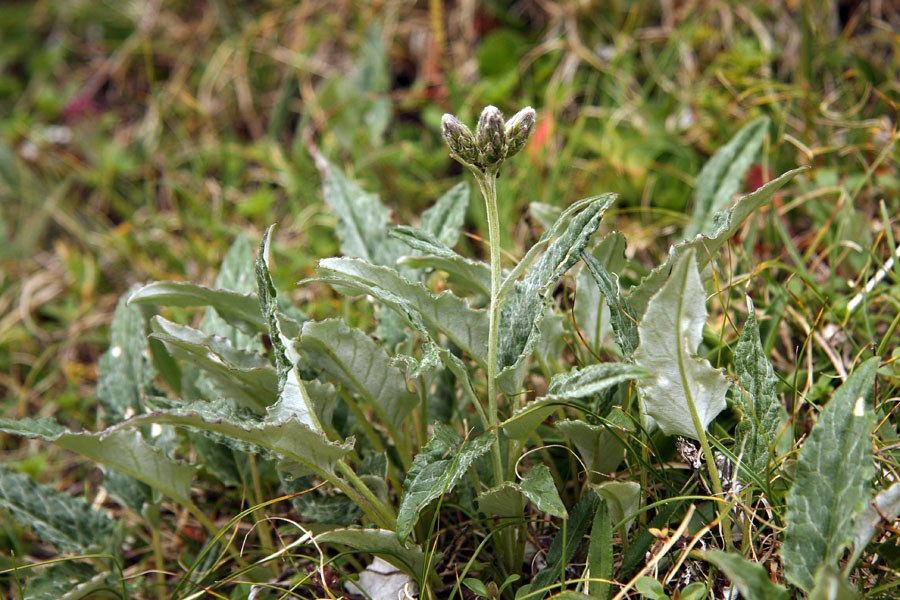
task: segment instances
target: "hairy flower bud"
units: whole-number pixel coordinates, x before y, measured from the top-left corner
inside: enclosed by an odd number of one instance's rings
[[[507,144],[506,158],[510,157],[516,154],[523,148],[530,136],[534,128],[536,115],[535,110],[531,107],[526,107],[518,112],[506,122],[504,127]]]
[[[504,160],[507,152],[507,147],[503,116],[499,109],[489,105],[483,110],[478,123],[475,136],[477,146],[481,153],[482,162],[485,167],[496,166]]]
[[[444,114],[442,118],[442,134],[445,141],[453,154],[459,159],[469,164],[474,164],[479,162],[479,152],[475,141],[475,137],[469,128],[454,116],[450,114]]]

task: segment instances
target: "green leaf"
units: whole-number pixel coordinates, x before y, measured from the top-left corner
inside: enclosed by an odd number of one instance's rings
[[[479,261],[468,259],[458,255],[451,256],[421,255],[419,256],[404,256],[397,261],[398,265],[415,269],[436,269],[447,273],[450,282],[462,289],[489,297],[490,293],[490,271],[488,265]]]
[[[785,173],[749,194],[740,198],[729,208],[721,210],[714,215],[712,229],[709,233],[703,232],[698,237],[672,246],[665,262],[655,269],[630,291],[628,298],[636,320],[641,320],[651,297],[664,285],[673,267],[684,253],[690,250],[696,250],[699,256],[715,256],[717,251],[732,237],[748,216],[770,201],[776,192],[798,174],[808,169],[803,167]],[[704,279],[711,277],[711,272],[705,265],[701,274]]]
[[[79,454],[99,463],[112,467],[156,489],[185,506],[190,506],[190,485],[195,472],[194,468],[168,458],[163,452],[145,442],[139,432],[126,430],[117,425],[97,434],[68,432],[52,419],[26,419],[19,421],[0,419],[0,431],[29,438],[38,438]]]
[[[873,357],[860,364],[834,394],[819,416],[818,420],[800,450],[793,484],[786,497],[785,532],[781,551],[785,574],[788,581],[807,591],[814,587],[814,575],[821,565],[836,566],[846,546],[854,539],[854,520],[870,497],[869,488],[874,469],[870,435],[876,419],[870,405],[879,358]]]
[[[313,367],[325,373],[328,378],[340,384],[349,391],[361,397],[378,412],[381,420],[398,430],[408,414],[416,407],[418,400],[417,395],[409,391],[404,374],[397,368],[391,365],[390,359],[385,350],[361,330],[349,327],[340,319],[331,319],[320,322],[308,322],[304,324],[298,349]]]
[[[624,458],[626,448],[619,439],[624,433],[617,434],[610,427],[617,426],[627,430],[631,429],[631,419],[618,408],[614,408],[607,419],[611,425],[595,425],[579,420],[566,420],[557,422],[556,427],[567,440],[574,445],[590,473],[597,473],[606,474],[613,473]]]
[[[707,317],[706,296],[694,258],[694,250],[688,250],[676,263],[667,282],[651,300],[645,314],[638,327],[640,343],[633,355],[635,363],[653,373],[652,377],[638,382],[645,413],[654,419],[666,435],[678,435],[698,439],[698,428],[705,430],[714,417],[726,407],[725,398],[729,383],[720,370],[713,368],[707,360],[695,356],[702,338],[702,332]],[[696,424],[692,413],[696,414]]]
[[[900,483],[895,483],[888,488],[879,492],[866,506],[864,510],[856,516],[854,523],[854,550],[858,553],[862,552],[873,538],[879,525],[884,522],[891,523],[900,513]]]
[[[809,595],[808,600],[857,600],[859,596],[858,592],[851,587],[846,579],[836,567],[831,565],[823,565],[818,570],[814,582],[814,586]]]
[[[538,202],[530,202],[528,206],[528,214],[540,224],[543,228],[547,230],[551,229],[560,216],[563,211],[559,206]]]
[[[609,598],[610,583],[598,579],[612,580],[614,563],[613,546],[613,524],[606,500],[601,500],[594,515],[591,531],[587,560],[587,573],[590,577],[588,588],[590,596],[604,600]]]
[[[742,600],[789,600],[789,591],[782,586],[771,581],[767,569],[761,564],[749,561],[739,554],[725,552],[718,550],[712,550],[701,553],[703,559],[714,565],[724,573],[740,593]]]
[[[336,233],[339,240],[341,253],[345,256],[363,259],[373,264],[390,265],[402,254],[402,245],[387,236],[390,223],[389,211],[381,202],[377,194],[366,192],[348,180],[344,174],[332,163],[325,161],[324,200],[338,219]]]
[[[436,237],[441,243],[451,248],[457,244],[460,230],[463,225],[470,195],[468,183],[460,182],[450,189],[439,198],[434,205],[421,214],[420,228]]]
[[[328,524],[347,526],[355,522],[363,512],[346,496],[329,490],[313,489],[316,485],[312,477],[304,476],[291,479],[282,479],[282,485],[288,494],[305,492],[291,498],[291,502],[294,508],[300,516],[317,525]]]
[[[617,524],[628,518],[624,525],[625,532],[629,530],[636,514],[641,505],[641,487],[637,482],[629,481],[609,481],[591,486],[600,497],[607,501],[612,523]]]
[[[113,575],[109,572],[97,573],[94,567],[87,563],[71,561],[64,561],[40,569],[34,576],[29,578],[24,598],[26,600],[78,600],[86,598],[108,597],[110,589],[120,593],[124,590],[121,582],[115,583]]]
[[[291,338],[285,331],[285,317],[278,312],[277,293],[268,266],[270,255],[270,244],[274,225],[270,225],[265,232],[256,260],[257,291],[260,311],[264,316],[267,330],[272,344],[278,381],[278,413],[283,416],[289,413],[301,423],[314,432],[322,433],[323,429],[315,411],[315,406],[306,389],[295,366],[299,358]]]
[[[240,234],[235,239],[225,256],[221,265],[214,284],[216,289],[227,290],[243,295],[254,294],[256,290],[255,272],[253,266],[254,257],[252,244],[247,236]],[[259,351],[264,350],[257,333],[249,335],[229,323],[217,313],[215,308],[210,307],[204,315],[199,328],[203,332],[228,339],[234,347],[242,350]]]
[[[143,396],[152,386],[154,371],[147,358],[146,320],[138,307],[127,306],[127,295],[119,299],[114,315],[110,335],[110,346],[100,359],[98,370],[97,396],[105,412],[104,419],[108,422],[116,422],[122,420],[128,412],[144,412]]]
[[[634,364],[618,363],[602,363],[589,365],[583,368],[574,368],[568,373],[560,373],[553,376],[548,387],[546,397],[556,399],[575,399],[595,396],[599,392],[619,383],[632,380],[638,380],[650,376],[651,372],[644,368]]]
[[[574,303],[574,317],[582,336],[589,347],[598,355],[606,337],[612,332],[610,322],[611,316],[609,307],[603,300],[605,295],[587,266],[579,271],[576,281],[576,295]],[[618,231],[606,236],[590,254],[598,262],[608,271],[617,272],[623,268],[625,263],[624,253],[626,244],[624,235]]]
[[[373,265],[361,260],[344,258],[330,258],[319,261],[318,270],[322,275],[320,279],[344,294],[369,294],[388,305],[415,326],[415,321],[420,320],[431,332],[444,335],[483,367],[487,351],[488,316],[486,311],[471,309],[467,302],[447,290],[436,296],[421,284],[410,282],[393,269]]]
[[[504,431],[511,439],[524,440],[561,405],[567,405],[568,401],[592,396],[601,391],[619,383],[646,376],[648,372],[641,367],[626,363],[603,363],[588,366],[582,369],[574,369],[568,373],[553,376],[546,396],[534,400],[517,411],[508,419],[501,424]]]
[[[485,295],[490,295],[490,267],[486,263],[463,257],[445,245],[432,233],[406,226],[398,226],[390,230],[390,236],[402,241],[406,246],[421,254],[410,256],[404,256],[397,261],[398,265],[418,269],[424,268],[437,269],[447,272],[455,283],[463,287]]]
[[[708,230],[713,223],[712,215],[728,206],[741,184],[745,174],[754,161],[768,132],[770,121],[768,117],[760,117],[742,127],[728,143],[720,148],[703,167],[698,175],[695,186],[692,218],[685,229],[683,239],[691,239],[700,232]]]
[[[545,596],[549,587],[563,576],[565,567],[571,563],[592,524],[594,514],[600,501],[597,495],[589,492],[582,497],[570,513],[570,517],[565,523],[565,527],[557,534],[548,550],[546,558],[547,564],[546,568],[538,572],[531,584],[531,590],[534,594],[531,598],[535,600],[539,600]]]
[[[315,536],[316,543],[335,543],[349,546],[359,551],[374,554],[402,570],[415,579],[420,579],[428,574],[424,573],[425,561],[425,555],[418,545],[399,541],[395,532],[381,529],[348,528],[332,530]],[[440,552],[431,558],[435,561],[439,560]]]
[[[647,598],[651,600],[669,600],[668,596],[665,593],[664,587],[660,582],[653,578],[648,576],[642,576],[635,584],[635,589],[641,594],[643,598]]]
[[[109,541],[113,534],[113,522],[105,512],[92,509],[89,504],[68,494],[59,492],[52,487],[35,482],[29,477],[0,464],[0,507],[7,509],[20,524],[33,528],[43,541],[52,543],[60,552],[86,553]]]
[[[151,321],[154,332],[151,337],[161,341],[175,358],[187,360],[201,369],[211,384],[219,393],[260,414],[277,399],[278,377],[266,359],[257,354],[235,349],[226,339],[209,336],[198,330],[171,322],[158,316]]]
[[[307,472],[327,478],[332,477],[334,465],[354,448],[352,439],[342,444],[328,441],[325,436],[294,417],[287,420],[266,420],[249,419],[235,412],[226,401],[210,402],[196,402],[178,408],[150,413],[136,417],[124,422],[120,427],[156,423],[213,432],[264,448],[303,466]]]
[[[517,364],[524,361],[531,353],[540,335],[540,323],[544,314],[545,303],[553,291],[553,286],[562,275],[578,261],[581,251],[586,247],[597,228],[605,212],[615,199],[615,195],[607,194],[588,204],[578,215],[573,218],[563,233],[553,241],[529,271],[522,282],[514,287],[512,292],[501,307],[500,340],[498,355],[499,366],[515,371]]]
[[[227,290],[210,288],[192,283],[176,282],[155,282],[146,285],[131,294],[127,302],[132,303],[182,307],[207,306],[214,308],[219,316],[230,324],[249,334],[255,334],[266,330],[265,322],[259,308],[259,303],[254,294],[242,294]]]
[[[539,510],[560,518],[567,518],[568,514],[559,494],[548,467],[544,465],[535,465],[518,483],[504,482],[493,488],[481,494],[477,498],[480,510],[488,515],[507,516],[514,516],[515,496],[520,495],[533,503]]]
[[[490,598],[488,590],[484,583],[477,579],[469,577],[464,579],[462,583],[469,589],[473,592],[478,596],[484,598]]]
[[[451,491],[473,462],[489,450],[495,434],[491,433],[464,439],[451,428],[436,422],[433,436],[415,458],[404,482],[397,520],[397,537],[401,543],[409,536],[418,519],[420,511],[433,500]]]
[[[734,449],[742,454],[741,465],[748,473],[765,474],[781,427],[786,417],[784,409],[776,393],[777,378],[761,342],[752,300],[747,297],[749,313],[734,352],[734,362],[741,389],[735,391],[745,411],[745,417],[736,430]]]
[[[115,499],[119,504],[137,514],[141,514],[145,504],[153,502],[153,491],[148,485],[122,473],[116,469],[106,468],[104,475],[103,486],[111,497]]]
[[[639,342],[636,321],[634,317],[636,313],[627,298],[620,293],[617,275],[610,273],[602,263],[589,254],[581,253],[588,271],[594,280],[605,299],[610,315],[610,324],[616,336],[616,340],[624,356],[630,358]]]

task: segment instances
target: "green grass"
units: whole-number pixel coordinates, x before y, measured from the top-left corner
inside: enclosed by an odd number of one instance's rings
[[[712,302],[705,347],[713,364],[727,364],[744,317],[742,297],[749,291],[762,315],[761,332],[800,440],[846,371],[865,352],[877,351],[888,363],[879,370],[877,458],[882,479],[897,472],[897,419],[893,412],[900,376],[900,270],[895,266],[853,314],[845,307],[894,253],[900,232],[900,180],[896,128],[900,103],[897,9],[874,15],[866,3],[849,15],[833,3],[805,0],[790,8],[760,2],[733,8],[721,3],[692,3],[664,12],[657,3],[611,3],[605,7],[570,5],[488,2],[468,16],[455,6],[387,2],[380,8],[353,6],[349,20],[315,3],[210,1],[136,3],[46,1],[0,5],[0,231],[6,243],[0,245],[0,417],[52,416],[74,429],[97,430],[96,363],[106,347],[115,300],[136,282],[175,279],[211,284],[223,255],[239,231],[258,239],[269,222],[278,221],[276,282],[313,318],[333,316],[353,308],[323,287],[294,289],[293,282],[312,275],[317,258],[336,254],[335,219],[322,204],[313,148],[343,167],[366,189],[378,192],[398,222],[408,222],[464,175],[440,140],[440,115],[447,110],[472,123],[484,104],[495,103],[508,114],[529,103],[539,111],[538,129],[528,147],[498,182],[504,247],[520,254],[543,230],[526,212],[531,201],[561,207],[590,194],[612,191],[622,196],[602,226],[627,233],[630,245],[623,284],[632,284],[661,259],[690,215],[694,178],[705,160],[747,121],[764,114],[775,123],[745,190],[799,164],[812,166],[741,231],[729,247],[733,260],[719,275],[724,292]],[[62,451],[0,437],[0,460],[60,489],[100,502],[100,473]],[[206,539],[178,513],[162,516],[163,564],[176,582]],[[671,447],[636,452],[632,479],[650,482],[648,503],[677,491],[703,493],[685,472],[636,458],[671,457]],[[0,567],[47,556],[47,546],[5,517],[0,532]],[[220,525],[245,508],[247,501],[205,481],[198,503]],[[890,597],[896,583],[896,535],[880,542],[885,570],[871,569],[873,597]],[[129,574],[153,567],[150,528],[136,522]],[[484,258],[486,222],[480,202],[472,202],[467,217],[470,250]],[[765,539],[752,539],[760,557],[774,552]],[[289,514],[287,502],[265,507],[270,515]],[[570,359],[584,351],[573,341]]]

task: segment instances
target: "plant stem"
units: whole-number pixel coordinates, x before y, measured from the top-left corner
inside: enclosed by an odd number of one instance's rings
[[[487,417],[489,426],[495,430],[499,425],[499,413],[497,399],[496,379],[498,372],[498,356],[500,309],[500,295],[502,268],[501,263],[499,215],[497,200],[496,181],[498,173],[495,167],[483,173],[476,173],[476,179],[485,202],[488,225],[488,237],[490,253],[491,283],[491,300],[489,310],[488,354],[487,359]],[[521,555],[516,546],[516,528],[502,531],[500,543],[504,550],[504,562],[510,573],[516,572],[517,561]],[[494,485],[500,485],[506,478],[503,467],[498,431],[493,441],[492,454],[495,478]],[[520,499],[515,513],[521,516],[524,509]],[[515,456],[510,448],[511,456]]]
[[[330,479],[340,490],[352,500],[380,527],[391,530],[396,530],[396,517],[392,508],[376,496],[356,474],[352,468],[345,461],[341,460],[335,463],[339,470],[352,485],[352,487],[337,478]]]
[[[476,178],[485,203],[487,213],[491,276],[491,300],[489,310],[488,354],[487,359],[487,412],[488,426],[493,429],[499,425],[496,384],[499,335],[500,305],[498,298],[501,282],[501,273],[499,215],[497,204],[496,177],[496,170],[489,170],[484,173],[477,173]],[[495,477],[495,485],[499,485],[504,479],[499,442],[499,438],[494,439],[493,458]]]
[[[274,549],[270,527],[265,511],[261,508],[257,508],[254,512],[254,518],[258,520],[256,525],[260,542],[267,555],[272,554]],[[253,500],[254,504],[259,505],[263,504],[263,497],[261,479],[255,454],[249,454],[248,461],[252,480]],[[274,566],[273,562],[273,570],[277,576],[279,567]]]
[[[722,485],[714,455],[712,451],[703,425],[697,412],[689,386],[685,385],[684,390],[691,417],[701,445],[709,474],[713,491],[717,498],[725,499]],[[723,534],[727,546],[730,550],[734,546],[731,531],[730,507],[728,503],[717,503]],[[679,359],[679,366],[681,370],[682,381],[687,381],[687,376],[684,370],[684,361]],[[679,354],[683,351],[679,345]]]

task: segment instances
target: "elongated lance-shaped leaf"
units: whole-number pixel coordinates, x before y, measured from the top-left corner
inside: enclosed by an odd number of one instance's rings
[[[558,373],[552,377],[545,397],[556,399],[573,399],[590,397],[616,384],[631,380],[638,380],[651,375],[650,371],[637,365],[626,363],[600,363],[586,366],[582,368],[574,368],[567,373]]]
[[[105,411],[104,419],[108,422],[118,422],[129,411],[143,412],[143,396],[152,384],[154,371],[148,359],[146,329],[146,322],[139,307],[127,306],[127,294],[118,301],[111,327],[109,348],[100,359],[97,392],[98,398]]]
[[[599,353],[602,345],[609,333],[613,332],[610,322],[611,318],[610,309],[603,299],[605,295],[589,269],[585,267],[580,270],[576,279],[576,293],[573,314],[581,336],[587,344],[595,353]],[[625,265],[624,251],[626,246],[624,234],[615,232],[606,237],[590,254],[609,271],[618,272]]]
[[[620,349],[626,358],[630,358],[639,342],[637,330],[637,322],[634,316],[635,312],[627,298],[619,292],[618,277],[607,270],[603,264],[588,253],[582,253],[582,258],[588,271],[594,279],[605,299],[610,313],[610,322]]]
[[[698,429],[705,430],[714,417],[726,407],[725,396],[729,386],[728,380],[706,360],[695,356],[702,338],[702,332],[707,317],[705,293],[695,261],[695,251],[691,249],[684,253],[674,266],[667,282],[651,300],[645,314],[638,327],[640,343],[633,355],[634,363],[652,372],[653,376],[638,382],[645,413],[654,419],[666,435],[678,435],[698,439]]]
[[[486,311],[471,309],[467,302],[447,290],[436,296],[421,284],[410,282],[393,269],[372,265],[362,260],[342,258],[328,258],[320,261],[318,267],[321,279],[342,293],[371,295],[397,311],[415,327],[409,315],[411,311],[418,315],[418,319],[432,332],[444,335],[479,364],[484,365],[484,358],[487,354],[488,317]]]
[[[151,321],[154,331],[152,337],[163,342],[173,357],[190,361],[202,370],[217,391],[260,414],[277,399],[278,379],[276,373],[264,358],[258,355],[233,348],[225,339],[207,335],[198,330],[171,322],[158,316]]]
[[[408,390],[404,374],[390,363],[390,358],[382,347],[361,330],[348,327],[340,318],[325,321],[304,323],[299,350],[313,367],[324,372],[327,378],[341,385],[350,392],[361,397],[378,412],[380,417],[394,428],[399,428],[406,417],[417,405],[417,396]]]
[[[205,402],[201,401],[173,409],[149,413],[131,419],[116,427],[123,427],[153,423],[191,428],[213,432],[270,450],[304,467],[307,472],[327,478],[332,477],[334,465],[351,451],[353,446],[352,439],[343,443],[329,442],[323,434],[313,430],[295,417],[285,420],[263,419],[249,419],[237,413],[224,401]],[[295,474],[301,474],[300,469],[294,469]]]
[[[214,289],[192,283],[178,282],[153,282],[142,287],[130,295],[127,303],[154,304],[164,306],[190,307],[195,306],[208,306],[214,308],[219,316],[232,325],[252,335],[266,330],[266,324],[259,308],[259,302],[254,294],[241,294],[228,290]]]
[[[480,510],[487,515],[505,517],[515,517],[516,496],[520,496],[534,504],[539,510],[560,518],[567,518],[568,514],[556,488],[552,475],[546,465],[536,465],[524,476],[520,482],[504,482],[480,494],[476,499]]]
[[[697,233],[709,230],[712,223],[712,215],[726,207],[740,187],[746,172],[755,160],[769,129],[770,121],[767,117],[760,117],[742,127],[728,143],[720,148],[703,167],[698,175],[695,187],[692,218],[684,230],[684,239],[692,239]]]
[[[333,530],[317,535],[315,539],[317,543],[333,543],[342,544],[363,552],[377,555],[414,578],[421,581],[423,577],[429,574],[424,573],[425,561],[425,555],[419,546],[411,543],[398,541],[396,533],[388,530],[367,528],[349,528]],[[431,559],[436,562],[441,557],[439,553]]]
[[[536,258],[553,240],[561,235],[568,228],[572,216],[586,207],[598,201],[604,201],[609,198],[614,200],[618,195],[609,193],[602,195],[585,198],[573,203],[560,213],[553,224],[526,253],[510,271],[504,275],[499,294],[500,302],[510,292],[514,285],[518,285],[518,280],[529,268]]]
[[[552,287],[561,276],[578,261],[581,251],[586,247],[597,228],[604,213],[614,200],[616,195],[607,195],[599,198],[585,207],[570,223],[564,232],[548,246],[546,250],[528,272],[521,284],[515,287],[501,307],[500,338],[498,361],[500,367],[509,367],[527,358],[540,336],[540,322],[543,316],[546,297],[552,293]]]
[[[627,363],[603,363],[588,366],[581,369],[574,369],[568,373],[555,375],[551,380],[547,395],[537,399],[523,407],[500,425],[506,434],[513,439],[524,440],[560,406],[568,404],[568,401],[588,397],[619,383],[648,376],[649,372],[642,367]]]
[[[402,245],[387,236],[390,223],[389,211],[381,202],[377,194],[366,192],[353,183],[332,163],[325,161],[325,174],[323,192],[324,200],[338,219],[336,234],[340,241],[340,249],[343,256],[360,258],[374,264],[391,265],[402,253]]]
[[[869,489],[874,467],[870,436],[876,420],[871,406],[875,375],[880,359],[874,356],[858,366],[836,392],[820,414],[817,422],[800,450],[793,484],[786,497],[785,531],[781,552],[786,580],[807,591],[812,590],[815,572],[822,566],[836,566],[844,550],[854,539],[854,518],[863,510],[870,495]]]
[[[17,473],[4,465],[0,465],[0,506],[10,511],[14,518],[24,526],[32,527],[42,540],[52,543],[61,552],[85,553],[108,542],[113,533],[113,522],[104,511],[92,509],[85,501],[57,491],[55,488],[37,483],[28,475]]]
[[[588,590],[591,597],[605,599],[609,597],[609,583],[612,579],[614,563],[613,548],[613,525],[606,500],[601,500],[594,515],[590,536],[590,540],[587,559],[587,567],[585,575],[589,577]]]
[[[172,460],[161,451],[148,444],[137,431],[123,429],[118,425],[99,433],[71,433],[51,418],[14,420],[0,419],[0,431],[28,438],[38,438],[86,457],[94,461],[116,469],[156,489],[185,506],[191,506],[190,495],[190,485],[195,471],[193,467]]]
[[[420,229],[433,235],[443,244],[451,248],[457,244],[461,227],[463,225],[470,195],[470,189],[467,183],[461,182],[451,188],[438,199],[433,206],[422,213],[420,224]]]
[[[451,491],[466,472],[471,464],[490,449],[495,433],[486,433],[473,437],[463,438],[451,428],[436,422],[433,436],[415,458],[404,482],[397,520],[397,537],[401,543],[407,539],[418,519],[420,511],[433,500]]]
[[[390,235],[400,240],[411,249],[423,255],[404,256],[397,261],[398,265],[413,268],[434,268],[445,271],[454,278],[454,282],[466,288],[486,295],[490,295],[490,267],[485,263],[463,257],[442,243],[439,239],[429,232],[405,226],[399,226],[390,230]]]
[[[697,250],[697,257],[705,257],[699,261],[704,267],[701,274],[705,280],[712,276],[707,266],[706,256],[715,256],[717,251],[732,237],[748,216],[770,201],[776,192],[798,174],[808,169],[802,167],[785,173],[749,194],[738,199],[731,207],[717,212],[713,217],[712,229],[689,241],[685,241],[672,246],[664,263],[657,267],[629,292],[628,299],[634,311],[633,315],[639,322],[651,297],[662,287],[673,267],[683,253],[689,250]]]
[[[558,532],[547,552],[547,567],[538,572],[531,584],[530,593],[530,598],[539,600],[546,596],[549,590],[543,590],[561,578],[564,574],[565,567],[570,564],[591,526],[596,509],[601,499],[595,493],[586,493],[572,510],[566,523],[566,527]]]
[[[224,258],[214,283],[216,289],[227,290],[244,295],[255,294],[256,286],[254,263],[253,245],[246,235],[240,234],[235,239]],[[249,335],[229,323],[217,313],[215,308],[210,307],[204,315],[199,328],[204,332],[208,334],[226,338],[237,348],[243,350],[262,351],[263,347],[258,334]]]
[[[789,591],[782,586],[771,581],[767,570],[763,565],[748,560],[738,554],[725,552],[718,550],[711,550],[702,553],[702,558],[720,569],[728,578],[741,594],[741,598],[745,600],[789,600]]]
[[[279,410],[282,415],[288,410],[292,411],[297,420],[315,432],[322,433],[323,429],[316,414],[314,405],[295,367],[299,357],[293,347],[293,340],[285,333],[281,315],[278,310],[277,293],[268,267],[271,237],[274,224],[268,227],[261,243],[256,262],[257,289],[260,311],[264,315],[275,358],[275,364],[279,383],[278,394]]]
[[[734,352],[734,361],[741,389],[735,391],[744,409],[744,419],[737,427],[735,437],[735,451],[742,454],[741,464],[743,469],[755,474],[765,474],[780,429],[786,415],[776,392],[777,379],[761,342],[752,300],[747,297],[749,313]],[[747,480],[745,476],[741,474],[742,479]]]
[[[405,256],[396,261],[398,265],[415,269],[434,269],[448,273],[450,282],[462,289],[489,297],[490,293],[490,271],[488,266],[484,263],[456,255],[451,257],[431,255],[422,255],[420,256]]]
[[[855,553],[861,553],[873,538],[879,525],[883,523],[887,524],[892,522],[900,513],[900,483],[895,483],[888,488],[881,491],[870,500],[866,507],[856,518],[854,522],[854,549]]]

